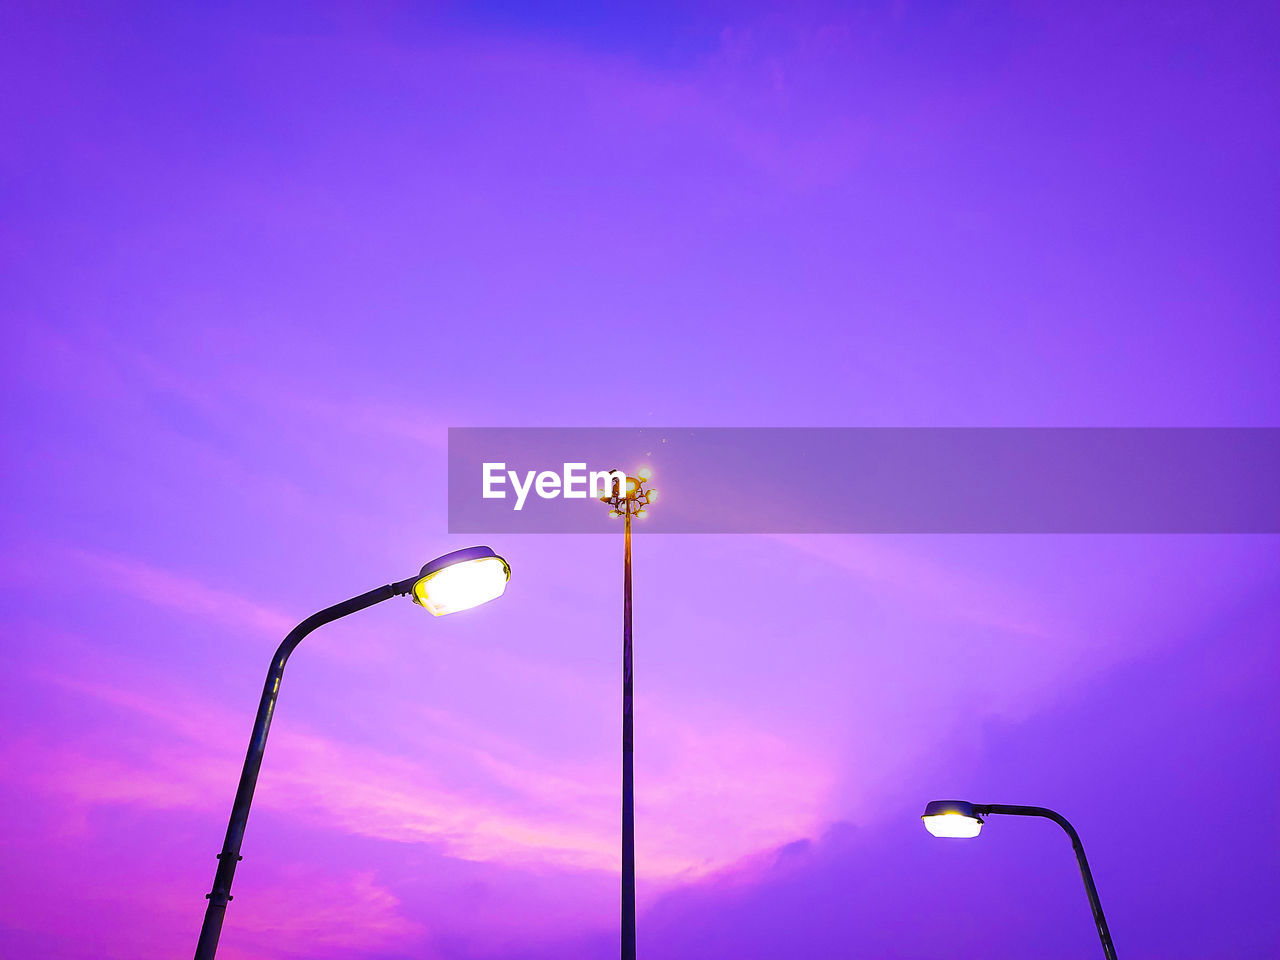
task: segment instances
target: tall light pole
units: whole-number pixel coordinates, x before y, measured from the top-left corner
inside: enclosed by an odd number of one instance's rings
[[[599,498],[611,506],[610,515],[624,517],[623,683],[623,726],[622,841],[621,960],[636,960],[634,823],[632,627],[632,568],[631,525],[633,517],[643,518],[648,504],[656,498],[656,491],[644,490],[644,484],[652,477],[648,467],[641,467],[634,476],[626,476],[624,489],[619,480],[614,480],[611,495]]]
[[[312,615],[292,630],[281,643],[271,661],[238,786],[213,885],[195,953],[195,960],[214,960],[237,863],[241,860],[240,850],[284,670],[290,654],[307,635],[320,626],[398,595],[409,595],[436,617],[466,609],[501,596],[511,573],[509,565],[488,546],[476,546],[452,552],[427,563],[416,576],[381,586]]]
[[[927,804],[922,819],[928,831],[935,836],[949,838],[971,838],[979,835],[985,817],[993,814],[1040,817],[1054,821],[1067,833],[1076,856],[1099,937],[1106,960],[1116,960],[1116,954],[1081,839],[1072,825],[1061,815],[1045,807],[1001,804],[974,804],[964,801],[932,801]]]

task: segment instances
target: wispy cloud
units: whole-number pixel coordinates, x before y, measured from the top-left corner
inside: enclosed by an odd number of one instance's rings
[[[618,862],[618,761],[615,754],[573,759],[485,729],[463,716],[406,702],[405,737],[395,747],[348,744],[291,723],[276,723],[257,802],[262,808],[284,810],[326,828],[364,836],[434,845],[449,856],[478,861],[550,865],[571,869],[614,871]],[[780,738],[731,709],[705,703],[665,703],[657,697],[647,700],[646,737],[653,746],[642,759],[646,789],[639,802],[641,870],[652,879],[699,876],[750,853],[820,831],[832,773],[820,757]],[[164,677],[162,696],[125,664],[101,660],[93,675],[37,672],[35,678],[109,711],[118,734],[104,743],[13,740],[4,747],[11,770],[23,770],[34,787],[61,796],[81,812],[103,804],[132,804],[153,809],[223,809],[251,718],[219,703],[184,679]],[[77,550],[75,559],[117,590],[150,604],[276,636],[291,628],[294,619],[232,591],[126,557]],[[513,655],[493,652],[499,673],[529,677],[569,698],[588,695],[590,681],[565,668],[510,662]],[[720,815],[732,805],[734,818]]]
[[[831,565],[858,579],[916,603],[924,601],[941,616],[960,620],[1022,636],[1047,639],[1050,629],[1035,615],[1030,604],[1008,585],[967,575],[921,553],[893,547],[885,537],[778,534],[769,538],[798,552]]]
[[[430,844],[449,856],[467,860],[603,871],[617,870],[617,775],[615,758],[574,765],[518,747],[506,749],[455,721],[449,728],[452,750],[415,759],[364,746],[353,746],[292,726],[276,725],[256,804],[329,829],[393,841]],[[646,773],[647,788],[639,807],[641,871],[653,880],[695,877],[719,868],[756,850],[803,836],[820,827],[821,797],[829,774],[803,752],[729,717],[710,729],[655,716],[650,726],[652,739],[670,746]],[[61,798],[80,814],[103,805],[130,804],[152,809],[196,809],[220,812],[227,801],[248,721],[189,689],[168,689],[163,697],[119,683],[47,674],[42,680],[109,708],[141,729],[136,742],[118,734],[109,742],[68,744],[29,739],[12,741],[4,747],[6,764],[34,788]],[[432,760],[447,763],[445,771],[434,771]],[[736,811],[732,820],[721,815],[728,805]]]
[[[235,933],[220,953],[234,960],[262,960],[274,957],[295,957],[303,950],[307,956],[349,956],[352,951],[384,950],[405,947],[423,939],[427,929],[403,915],[399,898],[379,882],[371,870],[334,878],[313,867],[306,870],[291,870],[277,883],[236,904]],[[251,950],[238,946],[241,941],[254,943]],[[306,897],[298,897],[298,889],[306,889]]]
[[[174,573],[130,558],[99,552],[71,550],[73,557],[97,576],[108,581],[112,588],[154,605],[182,611],[199,618],[282,636],[295,625],[296,619],[255,601],[247,599],[233,592],[208,585],[195,578]]]
[[[51,955],[70,957],[92,956],[112,960],[173,956],[179,946],[188,952],[200,927],[201,903],[183,872],[165,869],[160,877],[139,871],[134,858],[119,858],[119,864],[93,864],[96,883],[92,889],[76,888],[86,864],[84,849],[53,843],[60,857],[46,859],[34,870],[24,862],[25,851],[7,858],[27,868],[23,882],[3,883],[0,917],[9,947],[13,931],[26,931],[36,942],[51,948]],[[371,951],[413,951],[416,956],[433,956],[422,949],[430,934],[425,926],[407,916],[403,902],[374,871],[327,862],[285,866],[258,861],[251,895],[236,897],[219,946],[219,956],[234,960],[285,960],[298,957],[334,958],[366,955]],[[75,938],[91,928],[98,933],[90,951]],[[76,898],[66,896],[69,889],[78,889]],[[55,945],[71,943],[65,953]]]

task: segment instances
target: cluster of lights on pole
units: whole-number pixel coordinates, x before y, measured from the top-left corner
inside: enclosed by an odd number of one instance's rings
[[[647,467],[640,467],[633,476],[626,476],[624,489],[619,489],[619,483],[615,480],[613,491],[609,494],[600,498],[601,502],[609,504],[612,508],[608,514],[612,517],[630,516],[637,518],[647,517],[647,507],[658,499],[658,491],[646,488],[646,483],[652,478],[652,470]]]
[[[623,731],[621,917],[621,960],[636,960],[635,900],[633,683],[632,664],[632,567],[631,522],[633,517],[641,519],[646,518],[649,505],[657,499],[657,491],[645,487],[652,476],[651,468],[642,465],[632,477],[613,470],[612,490],[599,499],[611,507],[610,517],[624,517],[623,679]]]

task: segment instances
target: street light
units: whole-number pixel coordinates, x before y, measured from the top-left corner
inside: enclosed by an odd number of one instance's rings
[[[1049,809],[1035,806],[996,804],[974,804],[964,801],[931,801],[926,806],[922,819],[927,830],[935,837],[952,838],[972,838],[979,836],[984,818],[992,814],[1041,817],[1057,823],[1067,834],[1073,846],[1106,960],[1116,960],[1115,951],[1083,846],[1078,833],[1065,817]]]
[[[653,477],[649,467],[640,467],[634,476],[625,476],[625,484],[615,479],[611,493],[599,499],[611,506],[610,517],[624,516],[623,703],[622,873],[621,884],[621,960],[636,960],[634,821],[632,630],[632,562],[631,529],[632,518],[645,519],[649,504],[657,498],[657,491],[645,489],[645,484]]]
[[[320,626],[396,596],[409,595],[436,617],[473,607],[501,596],[511,573],[508,563],[487,546],[476,546],[450,552],[424,565],[418,575],[382,586],[313,614],[292,630],[281,643],[271,661],[238,786],[213,885],[195,954],[195,960],[211,960],[215,956],[237,862],[242,859],[239,853],[265,747],[267,737],[284,670],[290,654],[306,636]]]
[[[435,616],[441,616],[478,606],[502,595],[510,576],[509,564],[487,547],[472,547],[450,553],[434,560],[424,566],[413,584],[412,591],[413,599]]]

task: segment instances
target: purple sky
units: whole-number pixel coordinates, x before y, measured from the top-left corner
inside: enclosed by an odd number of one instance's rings
[[[1279,16],[1271,3],[950,3],[464,6],[385,2],[342,6],[9,3],[0,15],[0,308],[5,322],[0,727],[0,956],[165,959],[192,951],[269,653],[297,619],[474,540],[445,533],[445,429],[451,426],[590,425],[1280,425]],[[934,841],[916,818],[933,797],[1051,805],[1082,832],[1122,958],[1272,958],[1280,954],[1280,842],[1271,813],[1280,785],[1280,543],[1268,536],[645,536],[636,544],[639,948],[648,959],[1082,957],[1099,951],[1068,843],[1050,823],[1002,819],[971,843]],[[383,604],[309,638],[287,673],[219,956],[247,958],[607,958],[617,950],[620,541],[613,536],[494,536],[516,572],[502,602],[436,622],[405,601]]]

